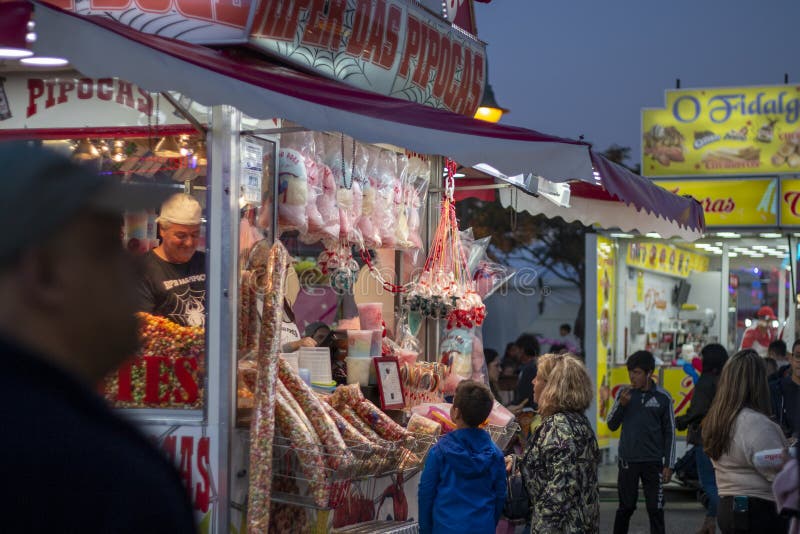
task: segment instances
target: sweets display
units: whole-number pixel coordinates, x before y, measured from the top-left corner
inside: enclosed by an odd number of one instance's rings
[[[183,327],[166,318],[145,313],[138,313],[140,349],[135,358],[120,367],[118,371],[105,378],[104,385],[105,398],[115,407],[141,408],[179,408],[194,409],[203,407],[203,378],[205,370],[205,330],[200,327]]]
[[[286,280],[286,271],[289,265],[289,254],[281,243],[277,241],[271,248],[264,241],[254,247],[251,263],[255,272],[264,272],[263,282],[264,302],[256,363],[258,372],[254,394],[255,400],[250,432],[250,453],[249,500],[247,516],[248,531],[267,532],[270,522],[270,510],[273,450],[276,422],[276,408],[281,404],[275,402],[278,359],[280,348],[280,336]],[[290,412],[281,408],[282,416],[291,422]]]

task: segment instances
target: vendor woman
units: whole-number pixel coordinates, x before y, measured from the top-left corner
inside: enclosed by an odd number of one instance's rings
[[[299,330],[295,322],[295,316],[288,301],[284,298],[283,307],[283,311],[281,329],[281,351],[285,353],[298,351],[301,347],[315,347],[318,343],[311,337],[306,336],[301,338]]]

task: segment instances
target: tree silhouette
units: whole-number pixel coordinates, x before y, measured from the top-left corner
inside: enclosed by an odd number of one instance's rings
[[[529,263],[531,267],[546,270],[575,287],[579,295],[580,303],[573,330],[574,334],[583,342],[585,331],[584,319],[586,292],[586,272],[585,235],[594,231],[578,222],[569,223],[560,218],[549,219],[542,215],[532,215],[526,212],[515,213],[512,207],[503,208],[499,201],[489,202],[468,198],[456,203],[457,213],[461,228],[472,227],[476,238],[491,236],[491,246],[487,252],[494,261],[505,264],[513,263],[517,265]],[[614,144],[601,153],[608,159],[639,173],[639,166],[628,167],[625,162],[630,159],[631,148]],[[540,314],[547,301],[540,296]]]

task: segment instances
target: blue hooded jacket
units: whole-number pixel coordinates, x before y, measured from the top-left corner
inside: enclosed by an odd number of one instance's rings
[[[428,455],[419,485],[418,497],[420,518],[420,534],[489,534],[494,533],[504,505],[506,494],[506,472],[502,453],[492,441],[489,433],[482,429],[468,428],[453,431],[443,437],[433,446]]]

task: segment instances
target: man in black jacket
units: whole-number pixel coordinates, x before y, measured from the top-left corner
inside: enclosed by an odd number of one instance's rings
[[[691,403],[686,413],[676,419],[676,426],[679,430],[688,429],[687,436],[687,443],[694,446],[693,450],[696,462],[699,481],[708,499],[706,517],[699,533],[714,534],[716,530],[716,521],[719,499],[713,465],[703,449],[700,425],[708,411],[714,398],[719,377],[723,367],[728,358],[728,353],[722,345],[716,343],[705,345],[701,351],[702,363],[702,373],[698,381],[694,386]]]
[[[614,525],[614,534],[627,534],[631,516],[635,512],[640,478],[644,490],[651,534],[661,534],[665,532],[663,492],[663,485],[670,481],[675,462],[675,431],[672,399],[668,392],[657,386],[652,377],[655,367],[654,355],[647,351],[637,351],[628,358],[627,365],[631,386],[620,390],[607,419],[608,428],[613,431],[622,426],[619,448],[618,494],[619,502]]]
[[[789,376],[783,376],[778,372],[769,382],[772,404],[773,418],[781,427],[787,437],[797,437],[800,433],[800,339],[794,341],[789,359],[791,367],[791,372]]]
[[[191,505],[178,473],[140,432],[110,411],[94,389],[103,377],[135,352],[137,341],[135,310],[135,280],[131,260],[121,245],[121,211],[127,203],[134,210],[158,205],[121,190],[104,178],[76,166],[67,159],[28,143],[0,143],[0,310],[0,424],[4,430],[0,446],[0,470],[4,477],[0,498],[4,532],[81,533],[187,533],[196,531]]]

